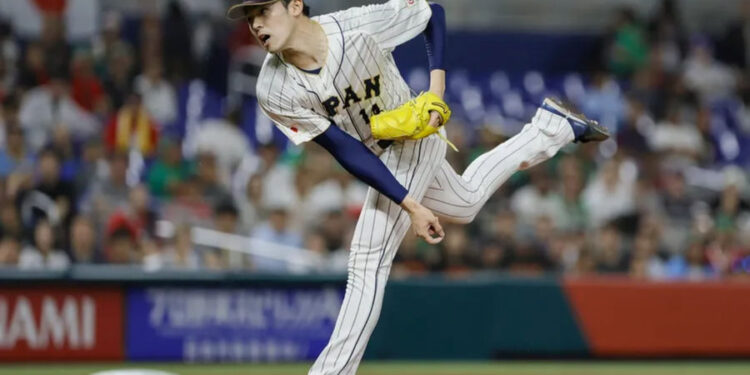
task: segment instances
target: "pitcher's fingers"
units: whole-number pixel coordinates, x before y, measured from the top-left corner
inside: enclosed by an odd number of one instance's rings
[[[440,223],[439,224],[439,219],[435,218],[435,219],[431,224],[431,229],[435,231],[436,234],[442,238],[443,237],[445,237],[445,233]]]
[[[435,128],[439,127],[441,124],[440,125],[441,120],[440,116],[437,112],[433,111],[430,112],[431,118],[430,116],[429,126],[431,126]]]
[[[422,237],[426,242],[432,245],[435,245],[440,243],[444,239],[441,237],[432,237],[430,235]]]
[[[429,226],[425,228],[415,228],[416,230],[417,236],[421,238],[427,242],[431,244],[433,244],[433,238],[430,234],[430,228]]]

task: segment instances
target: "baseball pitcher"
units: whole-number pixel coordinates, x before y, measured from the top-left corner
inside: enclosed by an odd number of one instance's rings
[[[445,12],[440,5],[421,0],[391,0],[383,4],[354,8],[311,18],[303,0],[247,0],[230,7],[229,18],[246,20],[251,33],[268,53],[257,84],[257,94],[261,108],[296,145],[312,141],[324,147],[346,170],[371,187],[358,221],[351,246],[346,293],[331,339],[310,370],[311,375],[355,374],[380,313],[384,291],[395,253],[410,226],[419,237],[432,244],[439,243],[445,235],[437,217],[460,223],[470,223],[483,205],[504,181],[521,168],[529,168],[553,156],[563,146],[571,142],[601,141],[609,136],[605,128],[553,100],[547,98],[529,123],[517,135],[476,159],[462,174],[455,172],[445,159],[447,144],[443,128],[450,120],[450,109],[442,100],[445,89]],[[429,92],[413,98],[393,59],[392,50],[420,34],[424,36],[431,71]]]

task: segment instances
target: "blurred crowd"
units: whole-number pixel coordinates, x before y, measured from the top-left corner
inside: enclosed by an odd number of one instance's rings
[[[238,251],[234,235],[253,239],[252,246],[277,250],[305,249],[323,259],[317,271],[345,272],[347,266],[348,246],[367,188],[343,171],[327,153],[315,145],[281,147],[273,142],[252,146],[240,124],[241,111],[227,104],[224,118],[203,119],[189,139],[170,127],[179,120],[178,89],[205,74],[207,65],[193,47],[200,36],[176,1],[162,15],[144,13],[135,42],[123,37],[121,14],[102,13],[102,30],[85,43],[68,42],[62,17],[52,11],[44,15],[39,36],[30,40],[20,40],[6,22],[0,28],[0,265],[25,269],[65,269],[74,264],[131,264],[151,270],[187,269],[240,270],[251,272],[287,272],[291,269],[283,259]],[[727,150],[742,148],[737,138],[726,137],[726,126],[736,135],[750,134],[750,36],[750,6],[718,36],[686,30],[672,1],[666,1],[656,13],[644,18],[627,9],[620,10],[607,35],[602,35],[601,59],[583,73],[589,83],[586,92],[570,100],[614,131],[614,140],[600,145],[569,146],[551,161],[514,175],[492,198],[473,224],[461,226],[446,224],[446,239],[440,246],[429,246],[408,234],[396,258],[393,271],[398,277],[439,272],[456,277],[480,271],[507,271],[528,274],[555,272],[572,275],[617,274],[649,279],[696,279],[743,276],[750,272],[750,210],[746,164],[726,162]],[[488,123],[474,138],[463,134],[464,125],[456,120],[448,129],[462,152],[448,154],[453,167],[460,172],[477,156],[510,137]],[[196,228],[208,229],[224,240],[204,241],[194,236]],[[227,33],[232,45],[252,43],[241,30]],[[715,112],[728,108],[733,121],[720,121]]]

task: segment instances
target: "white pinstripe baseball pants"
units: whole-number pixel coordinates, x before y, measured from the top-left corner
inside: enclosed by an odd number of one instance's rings
[[[475,160],[462,175],[458,175],[445,160],[446,145],[437,135],[413,142],[394,143],[381,157],[393,174],[409,190],[410,195],[438,214],[455,222],[469,223],[497,188],[519,169],[531,167],[555,155],[560,148],[574,139],[572,129],[564,118],[539,109],[533,119],[516,135]],[[409,216],[397,205],[371,188],[356,227],[351,248],[346,294],[331,339],[311,369],[308,375],[354,375],[364,353],[367,343],[379,317],[385,288],[394,256],[410,226]]]

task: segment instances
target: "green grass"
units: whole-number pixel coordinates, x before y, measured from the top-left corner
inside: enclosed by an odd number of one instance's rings
[[[427,363],[405,362],[371,362],[362,366],[357,375],[746,375],[750,374],[750,362],[721,362],[717,361],[699,362],[661,362],[522,362],[512,361],[510,362],[432,362]],[[47,364],[45,365],[0,365],[0,375],[88,375],[98,371],[114,369],[137,368],[167,371],[181,375],[306,375],[309,365],[305,364],[287,365],[261,365],[239,364],[216,365],[160,364]]]

